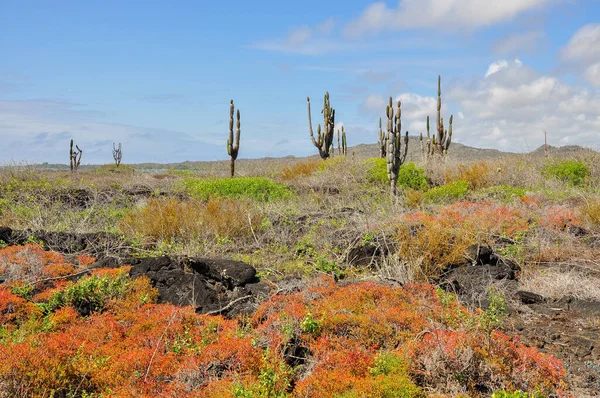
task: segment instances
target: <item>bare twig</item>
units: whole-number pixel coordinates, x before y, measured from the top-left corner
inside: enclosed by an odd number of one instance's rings
[[[224,307],[218,310],[211,311],[204,314],[205,315],[218,315],[226,311],[239,302],[248,299],[252,297],[252,295],[247,295],[234,300],[230,302]]]
[[[168,329],[172,323],[178,311],[174,311],[168,323],[165,327],[156,345],[145,373],[144,380],[145,383],[146,381],[152,364],[156,354],[161,342],[163,339]]]

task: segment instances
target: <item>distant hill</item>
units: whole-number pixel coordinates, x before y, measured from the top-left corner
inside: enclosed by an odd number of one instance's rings
[[[555,147],[548,145],[548,151],[550,155],[566,156],[584,153],[598,153],[592,149],[583,147],[576,145],[571,145],[559,147]],[[538,156],[545,156],[544,144],[536,149],[530,152],[531,155]]]
[[[485,149],[472,147],[457,143],[452,143],[448,152],[449,157],[466,160],[487,160],[505,156],[512,153],[508,152],[504,152],[494,149]],[[348,148],[348,153],[354,152],[356,156],[363,157],[375,157],[379,156],[379,149],[377,144],[362,144]],[[408,161],[418,161],[422,159],[422,149],[419,137],[413,137],[409,136],[409,147],[407,155]]]
[[[544,145],[528,153],[505,152],[495,149],[473,147],[453,142],[448,153],[449,158],[459,159],[465,161],[491,160],[506,156],[519,155],[544,156]],[[223,170],[228,170],[229,159],[219,161],[188,161],[176,163],[145,163],[131,164],[138,170],[144,171],[189,170],[219,174]],[[236,164],[247,170],[251,170],[260,167],[263,173],[267,173],[272,168],[274,169],[286,164],[295,162],[301,159],[318,159],[318,153],[314,155],[306,157],[287,156],[278,158],[268,157],[257,159],[237,159]],[[379,149],[377,144],[360,144],[348,148],[348,153],[360,158],[379,157]],[[584,153],[598,153],[594,150],[575,145],[559,147],[548,146],[550,154],[556,156],[569,156]],[[409,145],[407,160],[415,162],[422,160],[422,151],[419,137],[409,137]],[[45,163],[33,166],[41,169],[62,170],[69,169],[68,165]],[[80,169],[95,169],[101,165],[82,165]],[[306,145],[310,145],[309,140]]]

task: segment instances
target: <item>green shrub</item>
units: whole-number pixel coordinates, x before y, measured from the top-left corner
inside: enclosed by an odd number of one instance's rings
[[[426,190],[428,187],[428,185],[423,168],[417,167],[414,163],[410,162],[406,164],[401,166],[399,172],[397,185],[409,188],[415,190]]]
[[[461,199],[466,196],[469,190],[470,183],[464,180],[460,180],[449,184],[444,185],[439,187],[435,187],[426,192],[425,197],[426,202],[443,202],[456,200]]]
[[[100,311],[104,310],[106,303],[112,299],[123,299],[125,295],[129,292],[131,280],[127,272],[119,270],[116,275],[92,275],[82,278],[75,283],[72,283],[64,289],[53,294],[46,303],[42,306],[45,311],[50,312],[68,305],[71,305],[80,312],[88,314],[95,311]]]
[[[589,167],[584,162],[573,160],[568,160],[564,161],[560,161],[547,165],[544,171],[544,176],[547,178],[556,178],[571,186],[582,186],[586,183],[590,173]]]
[[[363,385],[356,386],[351,390],[344,393],[339,396],[341,398],[356,398],[368,396],[373,397],[398,398],[423,398],[426,396],[418,386],[416,386],[409,376],[407,363],[404,359],[393,353],[389,352],[380,352],[376,357],[374,361],[374,366],[369,369],[370,377],[369,381]]]
[[[183,179],[182,183],[186,191],[194,198],[200,200],[207,200],[211,198],[227,197],[236,198],[249,198],[264,202],[287,197],[291,194],[286,186],[276,183],[269,179],[260,177],[241,177],[239,178],[210,178],[206,179],[192,178]]]
[[[398,177],[397,186],[409,188],[415,190],[424,190],[428,188],[427,180],[423,169],[416,166],[412,161],[401,166]],[[385,158],[370,158],[365,161],[368,165],[367,174],[367,179],[371,182],[387,184],[389,183],[387,171],[387,163]]]
[[[524,189],[518,188],[508,185],[499,185],[483,189],[482,192],[484,195],[503,201],[510,201],[516,198],[525,196],[526,192]]]
[[[382,158],[369,158],[364,162],[368,165],[367,174],[367,178],[369,182],[378,183],[388,183],[387,168],[387,164],[386,159]]]

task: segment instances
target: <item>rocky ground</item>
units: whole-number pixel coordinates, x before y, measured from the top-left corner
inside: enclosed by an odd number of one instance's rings
[[[438,285],[448,291],[455,293],[460,300],[472,308],[488,309],[490,305],[489,296],[490,287],[501,291],[507,299],[507,306],[501,329],[511,335],[517,335],[523,343],[555,356],[565,363],[573,396],[580,397],[600,396],[600,302],[568,296],[557,299],[548,299],[538,294],[520,289],[519,277],[521,270],[517,264],[495,253],[487,246],[473,245],[465,252],[463,261],[448,268],[438,281]],[[231,260],[164,256],[144,258],[123,256],[119,257],[120,250],[109,251],[111,256],[103,256],[98,250],[99,260],[90,265],[89,269],[118,267],[124,265],[131,265],[130,275],[135,278],[144,275],[150,278],[152,285],[159,290],[159,302],[182,306],[193,305],[197,313],[226,316],[232,318],[242,314],[252,314],[261,303],[278,293],[288,293],[300,290],[304,282],[296,278],[288,278],[275,283],[257,278],[255,267],[243,262]],[[117,239],[107,234],[70,234],[37,232],[33,235],[46,246],[65,253],[73,253],[88,248],[101,248],[105,254],[107,248],[118,248]],[[381,255],[381,251],[369,244],[351,251],[350,255],[352,261],[364,265]],[[28,242],[31,231],[13,231],[7,227],[1,227],[0,239],[13,244]],[[345,285],[350,281],[339,281]],[[114,244],[107,246],[106,241]]]

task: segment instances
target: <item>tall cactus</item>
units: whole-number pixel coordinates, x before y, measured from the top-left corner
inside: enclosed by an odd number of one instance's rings
[[[437,109],[436,128],[436,132],[431,139],[430,133],[429,120],[429,115],[427,118],[427,132],[428,138],[424,148],[426,157],[429,157],[438,154],[442,156],[446,155],[452,139],[452,131],[453,115],[450,116],[449,123],[449,127],[446,131],[444,127],[444,120],[441,116],[441,107],[442,103],[441,94],[441,76],[438,75],[438,90]],[[423,139],[421,134],[421,141]]]
[[[113,158],[115,162],[117,168],[118,168],[121,162],[122,158],[122,146],[120,142],[118,145],[118,149],[115,145],[115,143],[113,143]]]
[[[240,113],[238,108],[236,116],[237,121],[236,125],[235,146],[234,143],[234,134],[233,130],[234,124],[234,111],[235,109],[233,100],[230,100],[230,110],[229,133],[229,137],[227,141],[227,152],[230,157],[230,176],[234,178],[235,168],[235,161],[237,158],[239,149],[240,135],[241,130]]]
[[[307,97],[308,116],[310,136],[313,144],[318,150],[321,158],[326,160],[330,155],[330,150],[333,146],[333,142],[335,121],[335,110],[330,105],[329,94],[327,91],[324,97],[324,106],[322,111],[324,119],[323,130],[322,132],[320,123],[317,129],[317,137],[316,141],[313,132],[311,116],[310,98]]]
[[[388,178],[390,182],[392,196],[395,197],[397,194],[397,183],[400,167],[406,160],[408,145],[408,130],[404,138],[404,148],[402,148],[401,123],[401,101],[398,99],[396,115],[394,116],[393,104],[392,97],[390,97],[389,104],[386,108],[387,124],[387,166]]]
[[[380,151],[380,157],[382,158],[386,158],[386,154],[387,138],[385,133],[383,132],[382,127],[382,120],[383,119],[379,118],[379,127],[378,136],[379,138],[378,143],[378,147]]]
[[[74,143],[73,139],[71,139],[70,142],[70,150],[69,154],[70,162],[70,169],[72,172],[77,171],[78,168],[81,162],[82,153],[83,151],[77,146],[79,145],[75,145],[75,150],[73,149]]]
[[[337,131],[338,151],[338,155],[341,155],[346,156],[347,154],[347,147],[346,134],[344,126],[342,126],[340,130],[339,128]],[[340,139],[341,136],[341,141]]]

